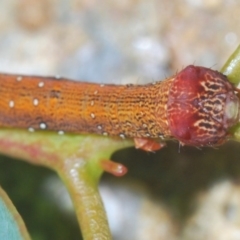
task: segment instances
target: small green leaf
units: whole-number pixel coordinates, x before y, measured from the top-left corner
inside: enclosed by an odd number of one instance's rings
[[[11,201],[8,197],[6,193],[0,187],[0,239],[3,240],[29,240],[30,238],[25,226],[25,225],[16,209],[13,205]]]

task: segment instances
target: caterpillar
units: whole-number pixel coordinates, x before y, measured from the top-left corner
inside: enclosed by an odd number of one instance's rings
[[[230,128],[239,121],[239,100],[235,88],[224,75],[219,72],[204,67],[189,65],[174,76],[165,80],[145,85],[122,85],[86,83],[48,77],[10,75],[12,74],[0,74],[0,127],[28,129],[31,133],[37,130],[47,130],[56,131],[60,134],[67,132],[100,134],[106,136],[118,136],[122,138],[145,139],[155,140],[160,139],[176,139],[183,144],[197,146],[214,146],[222,144],[227,138]]]

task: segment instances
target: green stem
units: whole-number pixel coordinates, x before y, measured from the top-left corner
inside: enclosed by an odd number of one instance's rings
[[[102,201],[98,189],[98,182],[103,170],[99,166],[100,160],[105,159],[110,159],[111,154],[116,150],[126,145],[126,143],[132,145],[132,142],[125,142],[102,137],[95,139],[92,137],[87,137],[81,144],[81,149],[83,149],[84,154],[80,151],[75,152],[74,155],[70,156],[62,162],[63,164],[60,168],[56,169],[68,189],[75,207],[76,214],[81,227],[82,233],[85,240],[90,240],[97,239],[99,240],[112,239],[108,224],[106,215]]]
[[[122,148],[133,145],[133,141],[118,139],[112,139],[107,137],[90,135],[69,135],[59,136],[55,133],[51,132],[40,132],[30,133],[25,130],[1,129],[0,134],[0,152],[4,154],[23,159],[31,163],[46,166],[56,171],[65,183],[69,192],[76,210],[76,214],[85,240],[99,239],[98,240],[112,239],[110,233],[106,216],[102,201],[98,191],[98,182],[103,170],[101,167],[101,160],[105,160],[110,159],[111,154],[115,151]]]
[[[224,65],[221,70],[222,73],[227,76],[230,81],[236,85],[239,84],[240,80],[240,44],[237,48],[229,58]]]
[[[74,205],[77,218],[81,227],[82,233],[85,240],[102,239],[112,239],[108,224],[106,215],[98,189],[96,182],[91,179],[88,172],[85,168],[80,167],[81,163],[79,163],[78,159],[76,159],[70,163],[66,162],[64,170],[60,174],[62,179],[63,179],[72,199]]]
[[[233,83],[237,86],[239,84],[240,80],[240,44],[236,49],[231,55],[224,65],[221,70],[222,73],[228,77],[229,81]],[[232,137],[235,140],[240,141],[240,122],[230,130]]]

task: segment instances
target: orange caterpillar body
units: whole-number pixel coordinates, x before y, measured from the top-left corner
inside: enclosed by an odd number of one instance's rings
[[[97,84],[71,81],[63,79],[24,76],[10,75],[0,75],[0,126],[11,127],[25,128],[31,131],[42,129],[54,130],[59,132],[94,133],[98,134],[133,138],[136,137],[144,137],[157,138],[161,135],[170,135],[167,124],[165,107],[167,100],[167,96],[172,80],[148,85],[101,85]],[[163,92],[158,92],[158,85],[161,85]],[[158,113],[159,116],[156,115],[156,108]]]
[[[131,138],[145,138],[149,139],[166,138],[175,138],[184,144],[200,146],[217,145],[223,142],[226,138],[229,128],[238,121],[239,100],[235,93],[234,89],[225,76],[218,72],[203,67],[189,66],[175,76],[160,82],[144,85],[108,85],[69,81],[70,80],[30,76],[24,76],[0,74],[0,126],[5,127],[25,128],[32,132],[37,129],[58,131],[59,135],[65,132],[90,133]]]

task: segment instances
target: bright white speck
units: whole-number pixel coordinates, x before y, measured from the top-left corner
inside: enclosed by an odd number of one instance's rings
[[[95,96],[98,92],[97,89],[96,91],[94,91]]]
[[[124,139],[125,137],[125,135],[124,134],[120,134],[119,136]]]
[[[102,130],[102,126],[100,125],[99,125],[96,127],[100,130]]]
[[[108,133],[107,132],[103,132],[103,134],[104,136],[108,136]]]
[[[106,85],[102,84],[101,83],[100,87],[104,87]]]
[[[33,101],[33,105],[36,106],[39,104],[39,100],[38,99],[34,99]]]
[[[92,113],[90,114],[93,119],[95,118],[95,115],[96,114]]]
[[[34,128],[30,127],[28,129],[29,132],[34,132],[36,130]]]
[[[61,130],[59,131],[58,132],[59,135],[64,135],[64,131]]]
[[[38,85],[39,87],[43,87],[44,86],[44,82],[39,82]]]
[[[40,129],[46,129],[47,127],[48,126],[44,123],[40,123],[40,126],[39,124]]]
[[[18,76],[16,79],[17,81],[21,81],[22,80],[22,76]]]
[[[94,101],[91,101],[91,104],[89,105],[93,106],[94,105]]]
[[[12,100],[10,101],[9,102],[9,107],[12,108],[13,108],[15,104],[13,100]]]

